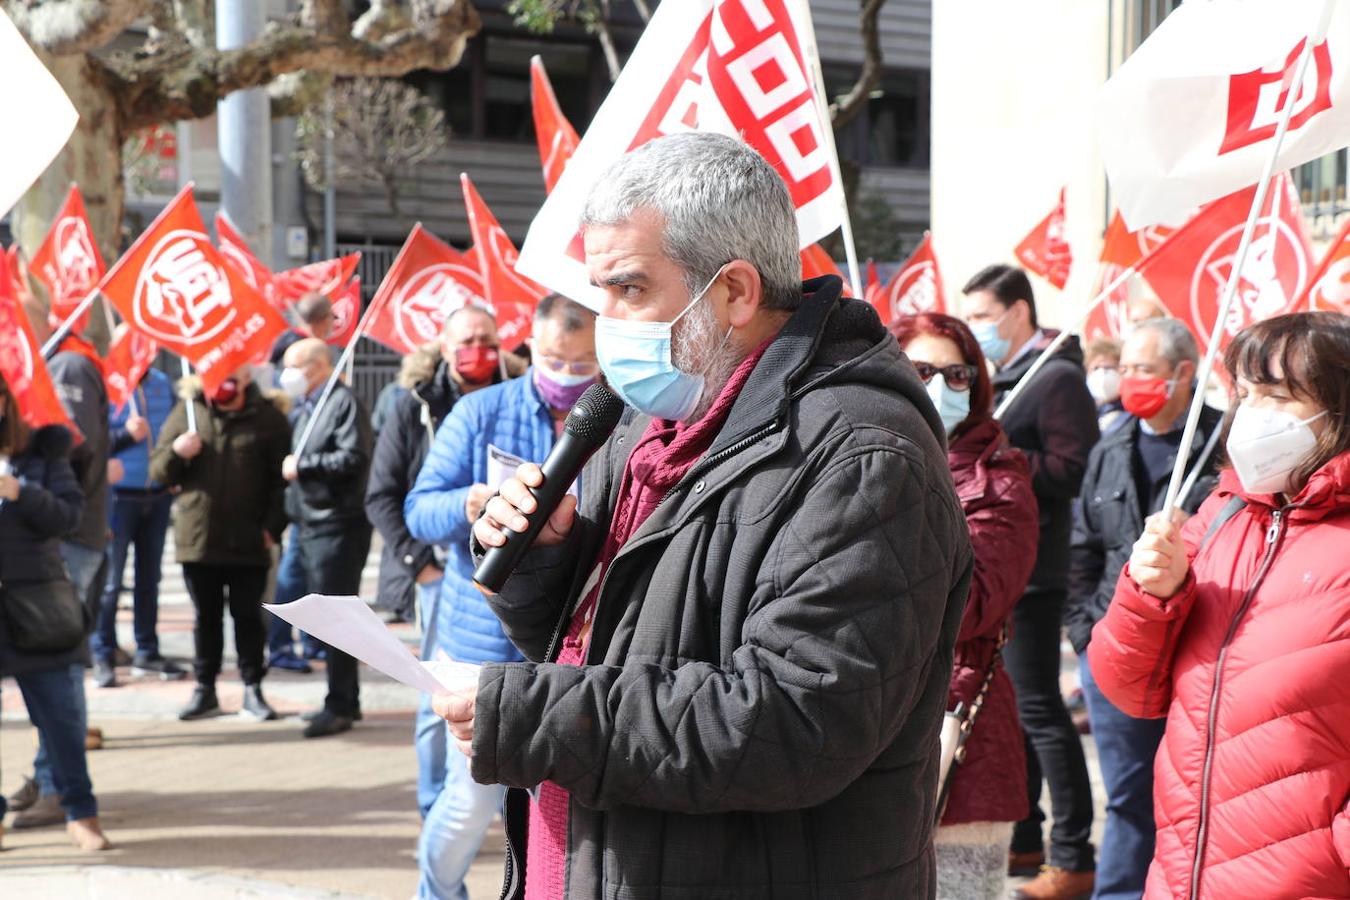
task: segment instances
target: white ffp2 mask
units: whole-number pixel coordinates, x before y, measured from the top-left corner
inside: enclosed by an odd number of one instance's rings
[[[1328,413],[1324,410],[1302,421],[1291,413],[1277,409],[1255,408],[1244,404],[1239,406],[1235,414],[1226,445],[1228,456],[1245,491],[1250,494],[1289,493],[1292,473],[1307,460],[1316,447],[1316,436],[1308,424]]]

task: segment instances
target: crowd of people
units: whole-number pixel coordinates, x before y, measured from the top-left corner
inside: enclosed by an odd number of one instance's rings
[[[1350,897],[1350,738],[1334,673],[1350,644],[1350,317],[1327,312],[1280,315],[1238,333],[1222,358],[1233,392],[1226,409],[1202,407],[1174,507],[1167,502],[1201,368],[1197,337],[1146,299],[1133,303],[1123,339],[1052,343],[1023,270],[992,264],[964,284],[960,318],[932,312],[887,323],[830,277],[801,284],[794,210],[782,181],[756,153],[728,138],[695,133],[655,140],[617,162],[589,195],[582,226],[588,266],[605,299],[598,314],[558,294],[538,303],[526,357],[502,350],[491,314],[471,306],[450,314],[438,341],[409,356],[371,414],[333,369],[328,301],[310,296],[268,366],[245,366],[212,392],[152,370],[137,388],[135,411],[109,410],[97,354],[75,333],[52,360],[53,377],[85,439],[76,448],[63,428],[27,429],[0,388],[0,578],[66,600],[80,639],[55,648],[56,614],[32,630],[0,615],[0,670],[15,677],[41,741],[32,777],[13,799],[16,828],[64,822],[79,847],[106,848],[86,761],[85,662],[98,689],[117,684],[119,666],[167,679],[189,674],[160,653],[155,633],[160,560],[169,523],[196,614],[193,695],[181,719],[218,714],[225,611],[232,617],[245,716],[274,719],[261,687],[269,667],[303,671],[323,659],[328,681],[324,707],[304,716],[309,739],[341,734],[362,718],[357,661],[262,613],[264,595],[356,594],[374,528],[383,540],[378,599],[389,620],[420,622],[422,656],[481,667],[477,682],[421,702],[416,717],[419,898],[467,898],[464,879],[495,816],[503,814],[508,841],[505,896],[527,900],[602,897],[1004,898],[1008,875],[1026,875],[1014,898]],[[574,403],[599,380],[628,405],[615,432],[554,510],[540,510],[531,491]],[[475,565],[538,515],[548,519],[500,594],[473,584]],[[1061,681],[1068,639],[1107,797],[1099,847],[1087,757]],[[133,655],[119,649],[114,623],[129,549],[133,549]]]

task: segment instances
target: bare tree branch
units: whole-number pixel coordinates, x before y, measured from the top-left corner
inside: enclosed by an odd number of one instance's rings
[[[118,36],[137,19],[151,12],[151,0],[45,0],[41,2],[10,0],[3,5],[9,16],[30,42],[40,49],[56,56],[84,53],[100,48]]]
[[[853,120],[863,111],[871,95],[880,84],[883,63],[878,24],[878,15],[886,0],[862,0],[860,19],[860,31],[864,55],[862,69],[856,82],[846,93],[830,106],[831,120],[834,128],[839,129]]]
[[[444,69],[457,64],[468,37],[479,29],[479,17],[466,0],[457,0],[447,15],[433,19],[427,26],[412,27],[372,40],[361,40],[345,32],[327,33],[297,24],[270,23],[260,38],[240,48],[224,51],[209,49],[180,49],[142,56],[116,55],[107,64],[120,83],[116,93],[124,126],[128,131],[163,122],[204,117],[214,113],[217,101],[231,92],[269,85],[281,76],[302,71],[332,75],[397,77],[419,68]]]
[[[303,0],[301,7],[300,20],[303,25],[313,28],[320,33],[333,34],[346,34],[350,29],[350,22],[343,6],[342,0]],[[383,4],[372,3],[372,9]]]
[[[193,47],[208,48],[215,46],[215,0],[172,0],[175,17],[178,22],[178,29]]]
[[[588,27],[597,37],[603,52],[611,83],[616,82],[619,76],[621,68],[616,47],[608,25],[610,12],[609,0],[599,0],[600,6],[597,14],[587,22]]]

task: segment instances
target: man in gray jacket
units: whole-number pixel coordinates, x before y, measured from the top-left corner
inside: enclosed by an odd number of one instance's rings
[[[972,570],[966,527],[949,475],[941,424],[915,372],[868,304],[842,299],[837,277],[801,283],[796,219],[786,185],[761,157],[734,138],[694,132],[655,140],[620,160],[593,188],[583,220],[587,266],[606,296],[597,327],[597,354],[610,386],[634,408],[584,472],[585,501],[563,500],[538,542],[491,605],[529,662],[484,666],[478,681],[436,701],[478,781],[539,790],[508,792],[507,896],[523,897],[525,880],[544,896],[575,898],[904,898],[933,896],[938,741],[956,633]],[[522,532],[540,471],[528,465],[502,486],[473,530],[479,548],[501,544],[503,527]]]

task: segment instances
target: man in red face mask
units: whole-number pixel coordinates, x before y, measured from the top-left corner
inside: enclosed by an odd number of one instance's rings
[[[1148,515],[1161,509],[1179,448],[1185,417],[1192,398],[1199,354],[1193,335],[1179,319],[1157,318],[1139,322],[1122,346],[1119,366],[1121,403],[1130,418],[1107,435],[1090,454],[1080,496],[1070,553],[1069,596],[1064,620],[1070,641],[1080,656],[1080,672],[1105,786],[1111,799],[1097,870],[1096,889],[1103,896],[1141,895],[1153,852],[1152,783],[1153,762],[1165,721],[1134,719],[1113,706],[1097,688],[1085,653],[1095,624],[1105,614],[1120,574]],[[1216,447],[1222,416],[1216,409],[1204,408],[1187,470],[1197,473],[1193,487],[1182,495],[1181,506],[1188,513],[1194,512],[1216,482]]]
[[[467,306],[453,312],[446,320],[439,343],[442,356],[446,363],[450,375],[463,394],[494,384],[502,375],[503,360],[495,321],[488,312],[478,307]]]

